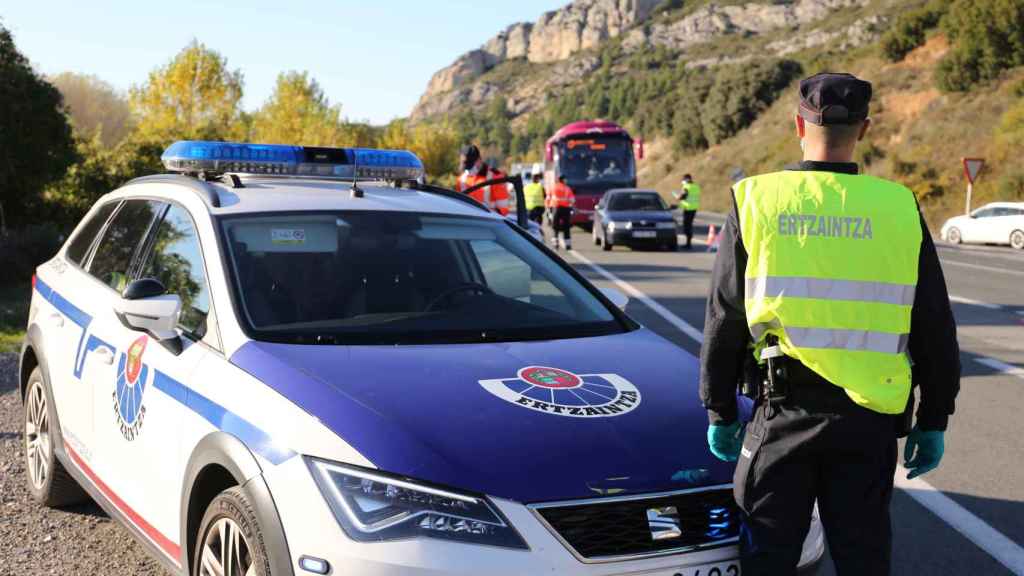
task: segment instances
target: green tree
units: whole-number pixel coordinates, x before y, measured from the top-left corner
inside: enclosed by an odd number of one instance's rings
[[[900,61],[911,51],[924,43],[928,31],[936,27],[949,7],[950,0],[931,0],[927,5],[900,15],[892,26],[883,36],[881,40],[881,48],[885,56],[892,62]]]
[[[75,157],[71,128],[62,110],[62,99],[59,91],[33,71],[27,60],[18,50],[9,31],[0,25],[0,206],[7,226],[29,224],[41,202],[41,193],[45,186],[60,178]]]
[[[442,180],[446,176],[455,172],[457,167],[460,138],[458,133],[449,123],[438,123],[434,124],[422,123],[411,125],[405,120],[394,120],[386,127],[380,137],[378,145],[386,149],[411,150],[421,159],[428,177],[431,181]]]
[[[701,108],[701,118],[705,137],[710,144],[716,144],[749,126],[756,118],[801,71],[799,64],[789,61],[763,61],[750,64],[732,65],[718,70],[715,79]]]
[[[141,140],[166,143],[180,139],[203,139],[208,140],[244,138],[247,131],[239,104],[243,94],[242,72],[229,70],[226,58],[194,40],[164,66],[152,71],[144,84],[131,90],[130,103],[137,120],[137,135]]]
[[[65,72],[48,79],[61,93],[74,130],[84,137],[89,138],[98,133],[104,145],[110,147],[115,145],[131,132],[131,111],[126,98],[120,94],[108,83],[94,76]]]
[[[340,146],[350,144],[341,117],[341,106],[331,104],[316,81],[305,72],[290,71],[278,75],[274,91],[267,102],[253,116],[251,139],[257,142],[317,146]]]

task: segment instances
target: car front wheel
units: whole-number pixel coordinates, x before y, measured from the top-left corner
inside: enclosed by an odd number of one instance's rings
[[[962,242],[962,238],[961,233],[958,228],[953,227],[948,230],[947,235],[947,241],[953,244],[959,244]]]
[[[203,517],[197,540],[200,544],[194,556],[192,573],[201,576],[271,576],[271,570],[267,551],[264,546],[265,540],[252,503],[243,490],[237,486],[225,490],[212,500]]]
[[[1015,249],[1024,250],[1024,231],[1020,230],[1016,230],[1011,233],[1010,238],[1010,246]]]
[[[24,401],[24,441],[26,474],[29,491],[34,499],[45,506],[56,507],[79,503],[88,497],[55,456],[55,439],[52,433],[55,418],[54,413],[40,368],[36,367],[30,374]]]

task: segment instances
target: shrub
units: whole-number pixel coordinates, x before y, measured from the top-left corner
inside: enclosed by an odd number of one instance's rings
[[[881,39],[881,48],[885,56],[891,61],[896,62],[901,60],[911,51],[924,43],[928,31],[938,25],[948,6],[948,1],[938,1],[932,0],[928,5],[906,13],[897,18],[892,27]]]
[[[29,225],[16,230],[8,230],[6,234],[0,234],[0,270],[4,271],[0,281],[0,285],[24,284],[35,272],[36,267],[54,256],[62,244],[64,237],[59,229],[51,224]]]
[[[724,67],[717,72],[714,83],[700,109],[700,114],[704,136],[710,144],[716,144],[749,126],[760,113],[777,98],[779,94],[802,70],[798,63],[790,61],[763,61],[751,64],[747,63]]]
[[[947,91],[966,91],[975,83],[996,78],[1001,71],[1024,63],[1024,0],[955,0],[942,20],[942,27],[949,37],[953,48],[936,69],[936,80],[939,87]]]

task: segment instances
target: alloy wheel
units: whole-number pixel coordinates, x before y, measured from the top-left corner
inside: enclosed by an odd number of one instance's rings
[[[202,547],[202,551],[200,576],[253,576],[257,573],[249,546],[238,524],[229,518],[221,518],[207,531]]]
[[[25,447],[29,478],[35,490],[41,490],[45,484],[49,476],[51,449],[49,430],[49,423],[46,397],[42,382],[36,381],[31,384],[27,397],[25,408]]]
[[[962,240],[961,234],[958,228],[950,228],[947,234],[947,239],[950,243],[955,244],[960,244]]]
[[[1010,240],[1010,245],[1015,249],[1024,249],[1024,231],[1016,230],[1011,233]]]

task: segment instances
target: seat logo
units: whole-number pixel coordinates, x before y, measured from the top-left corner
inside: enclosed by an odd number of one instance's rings
[[[143,334],[131,344],[126,352],[122,352],[119,357],[116,385],[112,397],[115,416],[121,433],[126,440],[132,441],[138,436],[143,423],[146,410],[143,404],[143,397],[149,377],[149,366],[142,362],[144,352],[149,338]]]
[[[650,508],[647,511],[647,518],[652,540],[658,541],[678,538],[682,536],[681,525],[677,508],[674,506]]]
[[[489,379],[480,381],[481,386],[492,394],[510,403],[535,411],[562,416],[586,418],[619,416],[635,409],[641,402],[640,392],[631,382],[616,374],[576,374],[562,369],[540,366],[529,366],[519,370],[516,378]]]

